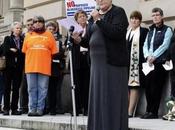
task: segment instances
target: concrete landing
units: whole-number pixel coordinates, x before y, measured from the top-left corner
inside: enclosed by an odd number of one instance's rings
[[[74,121],[72,116],[68,115],[58,115],[54,116],[46,115],[42,117],[28,117],[27,115],[17,116],[4,116],[0,115],[0,127],[5,127],[21,129],[26,130],[74,130],[74,126],[73,123]],[[161,119],[149,119],[149,120],[137,118],[130,118],[129,121],[129,130],[175,130],[175,121],[165,121]],[[77,130],[87,130],[86,127],[87,121],[87,117],[83,116],[79,116],[78,118],[77,116],[77,122],[78,126]]]
[[[53,116],[47,115],[40,117],[28,117],[27,115],[15,116],[6,116],[0,115],[0,127],[6,127],[22,129],[37,130],[73,130],[74,126],[73,123],[74,121],[72,116],[68,115],[61,115]],[[77,130],[86,130],[87,118],[88,117],[82,116],[78,117],[77,118],[77,123],[78,127]]]
[[[144,119],[136,118],[133,118],[129,119],[129,126],[130,130],[175,130],[175,121],[167,121],[160,119]]]

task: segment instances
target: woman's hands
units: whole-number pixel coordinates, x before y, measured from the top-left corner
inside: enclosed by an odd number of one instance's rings
[[[156,58],[153,56],[148,56],[147,58],[147,62],[148,62],[150,66],[152,66],[154,61],[155,61]]]
[[[78,44],[82,41],[81,40],[80,33],[76,32],[73,32],[71,36],[74,40],[75,43]]]
[[[95,22],[100,19],[100,15],[98,10],[97,12],[96,8],[95,11],[94,9],[91,13],[92,18],[93,17],[94,22]]]

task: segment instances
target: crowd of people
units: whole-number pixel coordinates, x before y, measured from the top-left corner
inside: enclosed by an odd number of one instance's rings
[[[0,55],[6,57],[6,68],[0,72],[0,83],[1,81],[0,90],[0,112],[4,115],[15,115],[28,114],[28,116],[42,116],[49,113],[51,115],[62,114],[65,112],[62,105],[61,93],[61,89],[64,75],[64,71],[66,64],[66,59],[65,55],[67,40],[63,42],[62,36],[60,32],[58,23],[55,21],[51,21],[45,22],[44,17],[40,16],[35,16],[32,18],[27,19],[25,26],[26,26],[27,32],[23,33],[22,29],[23,25],[19,22],[12,23],[11,28],[11,35],[5,37],[0,49]],[[76,88],[75,95],[76,99],[76,103],[77,115],[82,114],[87,116],[88,108],[89,81],[90,75],[90,65],[89,52],[87,48],[80,47],[79,45],[74,44],[72,48],[73,58],[72,56],[74,68],[73,68],[75,80],[74,81]],[[85,30],[87,23],[87,19],[88,17],[85,11],[80,11],[75,14],[75,19]]]
[[[175,66],[174,46],[175,37],[171,27],[164,24],[164,14],[162,8],[152,8],[152,25],[148,28],[142,27],[142,14],[138,10],[131,12],[129,19],[129,23],[127,17],[123,8],[113,5],[111,0],[96,0],[97,5],[99,5],[99,10],[93,10],[89,20],[85,11],[79,10],[75,13],[74,17],[78,24],[83,28],[83,32],[73,32],[69,40],[73,43],[72,48],[73,72],[75,88],[75,95],[77,115],[81,114],[88,115],[88,130],[126,130],[128,127],[128,118],[134,117],[137,106],[140,96],[140,89],[145,89],[146,100],[147,104],[146,111],[141,117],[141,119],[154,119],[158,118],[158,112],[163,88],[166,82],[167,76],[169,72],[161,65],[165,64],[170,65],[170,59]],[[3,43],[0,48],[0,54],[6,57],[6,69],[0,72],[0,112],[4,115],[20,115],[27,112],[29,116],[42,116],[46,113],[50,113],[50,115],[56,115],[56,113],[64,113],[61,101],[61,90],[64,74],[63,72],[65,64],[65,46],[68,42],[62,41],[58,23],[54,21],[45,22],[45,19],[41,16],[36,16],[26,21],[27,33],[22,33],[22,24],[19,22],[14,22],[11,26],[11,35],[5,37]],[[171,101],[175,102],[175,69],[170,70],[171,84]],[[147,63],[150,67],[154,66],[154,70],[145,75],[142,70],[143,68],[142,63]],[[167,120],[175,118],[175,107],[162,117]],[[4,100],[2,105],[2,95]]]

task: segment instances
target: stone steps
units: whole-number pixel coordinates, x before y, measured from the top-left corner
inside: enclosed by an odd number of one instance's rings
[[[160,119],[144,119],[136,118],[132,118],[130,119],[129,120],[129,126],[130,130],[175,130],[175,122],[173,121],[167,121]]]
[[[73,121],[74,123],[73,117],[69,116],[62,115],[52,116],[46,115],[42,117],[28,117],[27,115],[23,115],[21,116],[0,116],[0,126],[2,127],[6,127],[22,129],[39,130],[73,130],[74,126]],[[77,118],[77,130],[86,130],[87,118],[87,117],[82,116]]]
[[[74,130],[74,120],[72,116],[68,115],[60,115],[54,116],[46,115],[42,117],[28,117],[27,115],[17,116],[4,116],[0,115],[0,127],[4,127],[15,128],[26,130],[28,129],[33,130]],[[175,122],[171,121],[165,121],[161,119],[146,119],[148,120],[137,118],[130,118],[129,121],[129,130],[175,130]],[[83,116],[79,116],[78,118],[77,116],[77,130],[87,130],[86,127],[87,121],[87,117]]]

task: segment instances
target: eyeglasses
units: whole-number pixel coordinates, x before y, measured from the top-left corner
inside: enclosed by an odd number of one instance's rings
[[[42,20],[34,20],[33,23],[38,23],[36,22],[40,23],[44,23],[44,21]]]
[[[33,26],[33,24],[27,24],[27,26]]]
[[[153,14],[152,17],[156,17],[161,16],[158,12],[157,14]]]

